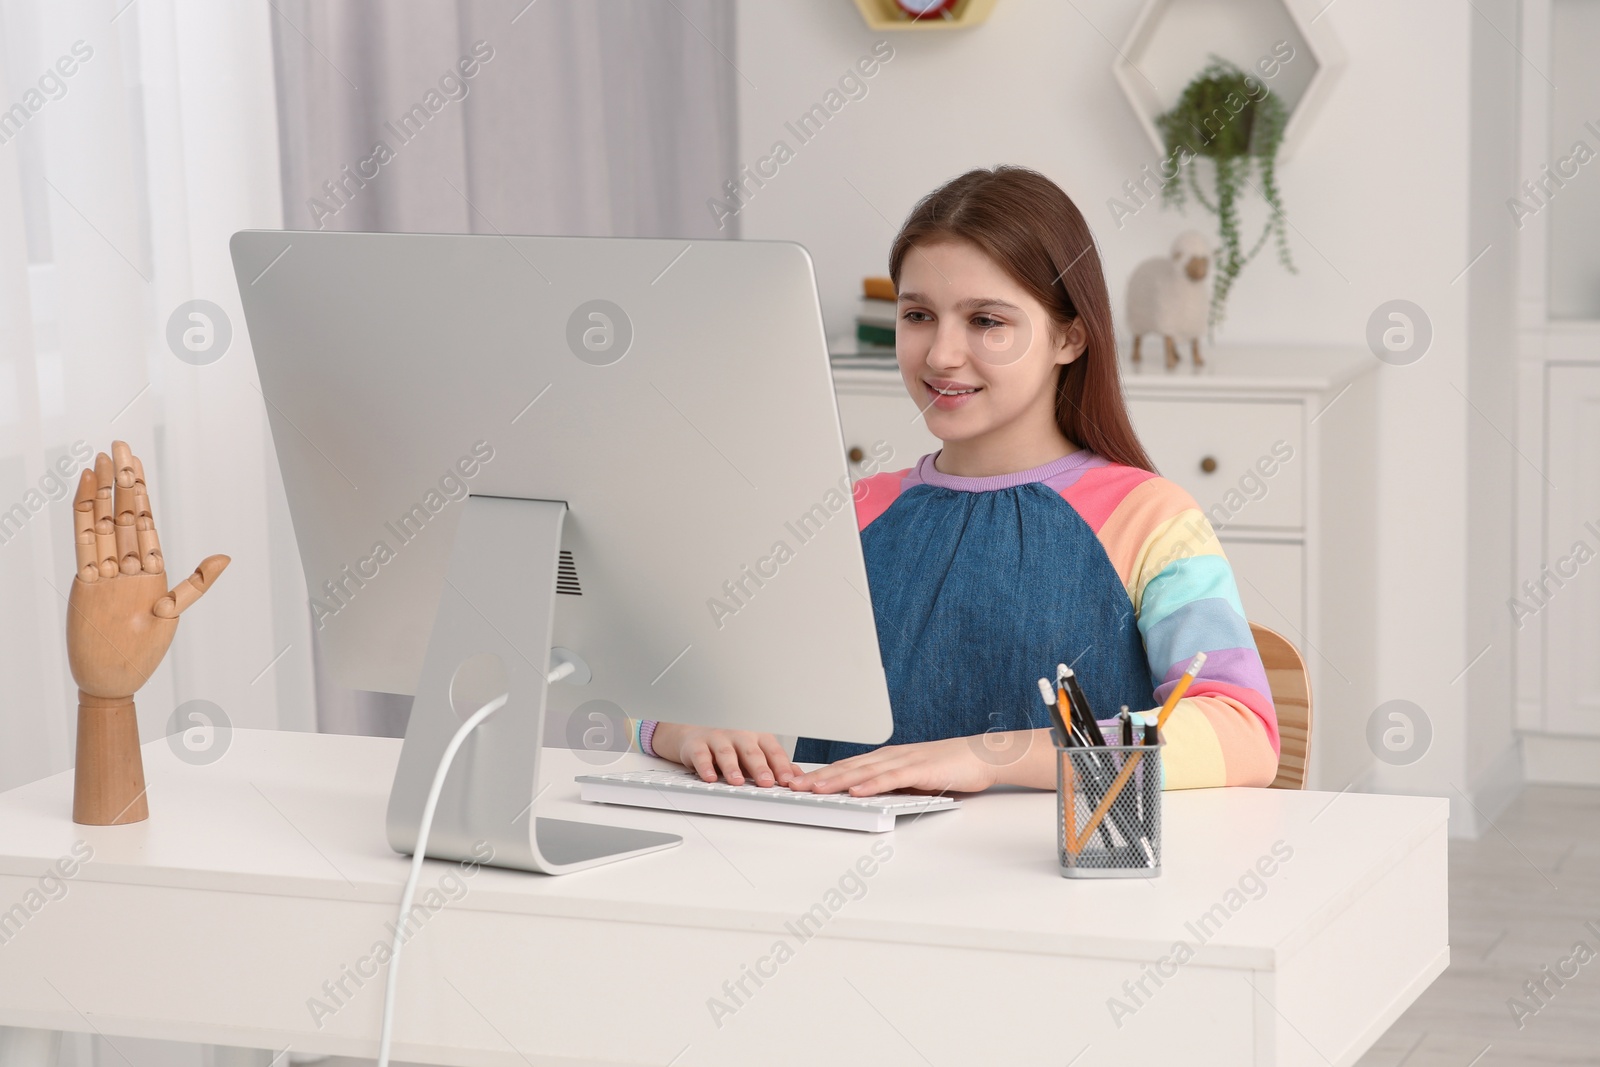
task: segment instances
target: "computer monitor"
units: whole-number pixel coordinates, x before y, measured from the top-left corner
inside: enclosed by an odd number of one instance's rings
[[[390,844],[408,853],[438,756],[477,695],[508,688],[512,700],[466,741],[446,782],[427,855],[478,860],[488,840],[497,864],[558,873],[670,845],[675,836],[536,818],[540,743],[613,751],[626,747],[621,715],[873,743],[886,741],[892,726],[811,260],[804,248],[789,242],[245,231],[231,238],[233,262],[326,668],[337,684],[415,696],[389,810]],[[569,660],[572,676],[547,685],[546,670]]]

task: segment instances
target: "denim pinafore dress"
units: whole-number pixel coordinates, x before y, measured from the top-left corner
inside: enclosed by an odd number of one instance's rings
[[[1131,600],[1095,532],[1062,496],[1061,487],[1105,461],[1083,450],[1033,470],[995,477],[974,478],[945,475],[934,468],[935,455],[922,457],[897,499],[861,533],[871,599],[893,712],[893,732],[885,744],[901,744],[1050,726],[1049,713],[1038,693],[1037,678],[1054,678],[1057,663],[1072,664],[1096,718],[1113,718],[1123,703],[1137,711],[1151,706],[1155,686]],[[880,746],[800,737],[793,758],[798,762],[831,763]]]

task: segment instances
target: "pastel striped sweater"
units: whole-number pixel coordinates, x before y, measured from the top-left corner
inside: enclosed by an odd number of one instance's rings
[[[1210,523],[1191,495],[1174,483],[1142,469],[1112,463],[1084,450],[1032,470],[986,478],[957,477],[936,471],[931,454],[907,470],[878,474],[857,484],[855,492],[858,527],[863,530],[887,511],[906,489],[919,483],[966,491],[998,490],[1037,482],[1056,490],[1093,530],[1125,587],[1143,640],[1152,678],[1162,679],[1152,692],[1150,707],[1160,706],[1196,652],[1207,652],[1206,665],[1165,725],[1164,787],[1268,786],[1276,774],[1280,744],[1276,717],[1264,671],[1230,567]]]

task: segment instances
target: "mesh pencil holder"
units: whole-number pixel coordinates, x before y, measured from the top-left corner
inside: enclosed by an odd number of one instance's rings
[[[1057,845],[1061,875],[1070,878],[1155,877],[1161,873],[1162,742],[1155,745],[1084,747],[1057,747]]]

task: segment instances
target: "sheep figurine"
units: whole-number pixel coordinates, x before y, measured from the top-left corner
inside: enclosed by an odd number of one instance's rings
[[[1137,364],[1141,359],[1140,346],[1143,335],[1154,332],[1163,335],[1166,365],[1169,370],[1180,362],[1177,345],[1184,339],[1189,339],[1194,366],[1203,365],[1198,339],[1207,329],[1210,296],[1208,280],[1211,254],[1210,241],[1200,232],[1186,231],[1176,238],[1167,257],[1151,257],[1138,264],[1129,278],[1127,293],[1127,316],[1133,336],[1132,361]]]

